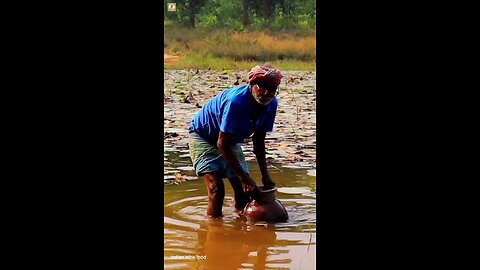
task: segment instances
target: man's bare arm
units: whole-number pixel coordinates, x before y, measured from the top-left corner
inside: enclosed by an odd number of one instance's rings
[[[275,184],[271,178],[268,172],[266,160],[266,156],[265,143],[266,132],[262,132],[256,131],[253,137],[253,139],[254,153],[256,157],[262,176],[262,182],[265,187],[274,186],[275,186]]]
[[[234,154],[231,148],[232,144],[230,135],[227,134],[220,131],[219,138],[217,142],[217,146],[219,149],[222,156],[227,163],[232,169],[234,173],[238,176],[243,186],[246,193],[249,193],[258,187],[248,173],[245,173],[238,160]]]

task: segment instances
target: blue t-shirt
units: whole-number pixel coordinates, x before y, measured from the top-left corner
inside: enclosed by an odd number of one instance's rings
[[[216,145],[220,130],[223,132],[232,136],[232,143],[240,143],[246,138],[250,136],[256,131],[271,132],[273,128],[278,102],[275,97],[269,104],[264,106],[257,103],[253,98],[248,84],[243,86],[227,89],[206,103],[197,113],[191,123],[189,128],[189,132],[196,132],[203,138],[213,145]]]

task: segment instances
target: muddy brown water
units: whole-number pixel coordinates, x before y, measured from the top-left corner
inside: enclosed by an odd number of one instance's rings
[[[234,210],[232,203],[233,197],[233,191],[226,179],[226,193],[222,219],[209,219],[206,215],[208,201],[203,179],[187,181],[177,184],[164,185],[164,265],[166,269],[217,269],[221,270],[238,269],[315,269],[316,255],[316,177],[308,175],[307,171],[314,169],[310,167],[300,168],[284,168],[278,163],[268,169],[279,189],[276,196],[286,208],[289,214],[289,220],[283,223],[269,224],[261,223],[249,224],[242,220]],[[171,167],[186,167],[191,166],[191,161],[179,152],[166,152]],[[257,184],[261,184],[258,166],[254,161],[249,162],[252,177],[256,180]],[[183,173],[194,175],[188,168]],[[298,188],[292,192],[293,188]]]
[[[203,104],[219,92],[234,86],[235,82],[245,84],[246,71],[223,72],[219,71],[165,70],[164,95],[164,202],[164,265],[166,269],[315,269],[316,241],[316,179],[315,175],[316,159],[316,124],[315,117],[316,105],[315,72],[302,72],[292,71],[284,72],[280,93],[278,97],[279,107],[275,121],[274,132],[267,134],[266,142],[270,174],[276,182],[279,189],[276,195],[288,212],[289,220],[283,223],[269,224],[248,224],[239,217],[232,207],[233,191],[226,179],[226,196],[223,211],[224,217],[219,220],[208,219],[206,213],[208,200],[203,180],[194,176],[188,156],[187,140],[188,126],[193,116]],[[249,162],[252,177],[261,185],[260,174],[252,151],[251,142],[242,147]],[[189,103],[183,102],[189,92],[195,100]],[[182,177],[180,182],[175,182],[176,174]]]

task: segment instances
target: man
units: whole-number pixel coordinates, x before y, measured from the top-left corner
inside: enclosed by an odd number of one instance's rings
[[[278,103],[275,97],[278,93],[277,89],[281,81],[282,76],[280,71],[270,66],[255,66],[248,74],[248,80],[249,84],[229,89],[224,91],[206,103],[193,119],[189,128],[190,139],[189,144],[191,158],[197,175],[204,177],[208,195],[208,206],[207,215],[211,217],[221,217],[225,191],[223,178],[228,178],[234,192],[234,205],[236,209],[241,211],[249,201],[251,197],[255,198],[259,191],[255,181],[250,177],[245,157],[239,144],[252,135],[254,151],[262,176],[262,182],[265,187],[273,187],[275,184],[268,173],[265,154],[265,140],[266,132],[272,131]]]

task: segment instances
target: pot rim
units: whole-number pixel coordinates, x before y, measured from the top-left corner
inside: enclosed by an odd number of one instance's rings
[[[259,189],[261,193],[271,193],[276,191],[277,189],[278,188],[274,186],[270,188],[266,189],[265,188],[264,186],[260,186]]]

